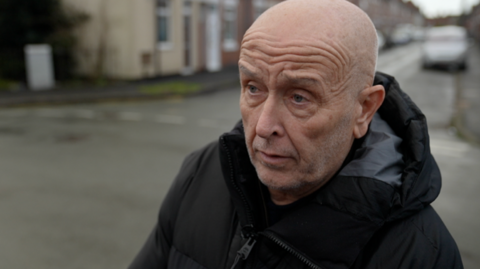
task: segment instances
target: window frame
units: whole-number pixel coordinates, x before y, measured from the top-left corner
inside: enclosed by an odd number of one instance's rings
[[[239,47],[238,42],[238,2],[234,1],[226,1],[223,8],[223,31],[222,36],[223,50],[229,52],[234,51],[238,51]],[[227,34],[230,29],[231,33]]]
[[[156,35],[157,48],[162,51],[167,50],[172,50],[174,46],[172,37],[173,33],[172,26],[173,22],[171,13],[172,9],[172,0],[157,0],[156,13],[156,17],[157,31]],[[160,38],[161,32],[160,25],[160,20],[162,17],[165,18],[166,25],[165,30],[166,40],[161,42]],[[165,7],[161,7],[162,2],[165,3]]]

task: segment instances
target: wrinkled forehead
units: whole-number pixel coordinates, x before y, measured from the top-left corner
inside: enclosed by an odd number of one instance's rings
[[[268,10],[259,17],[246,33],[242,42],[239,62],[248,61],[269,66],[283,62],[289,62],[298,69],[310,69],[314,66],[318,67],[318,71],[330,82],[330,86],[338,85],[338,87],[353,86],[360,84],[364,87],[372,84],[375,68],[377,51],[376,46],[376,34],[373,24],[365,13],[356,6],[347,1],[341,0],[289,0],[281,3]]]
[[[296,77],[301,77],[307,81],[317,81],[334,90],[341,85],[350,69],[350,62],[349,51],[344,45],[333,38],[329,38],[327,33],[322,39],[312,35],[295,33],[287,35],[281,29],[268,27],[261,27],[252,29],[246,34],[242,43],[240,58],[239,63],[241,68],[241,72],[249,74],[247,71],[255,72],[268,70],[270,72],[281,71],[281,76],[289,78],[294,81]]]
[[[301,57],[305,56],[312,57],[312,61],[317,56],[322,56],[331,61],[341,61],[344,65],[348,61],[349,53],[348,48],[341,42],[327,34],[321,37],[313,35],[304,35],[296,33],[289,33],[281,30],[263,27],[265,28],[257,28],[249,30],[245,35],[242,42],[240,54],[244,57],[250,55],[254,52],[264,53],[270,57]]]

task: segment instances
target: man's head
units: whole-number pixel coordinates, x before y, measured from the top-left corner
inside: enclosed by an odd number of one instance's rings
[[[383,101],[384,91],[382,86],[372,86],[376,61],[377,45],[375,29],[367,15],[357,7],[344,0],[290,0],[281,3],[266,11],[248,30],[243,39],[239,64],[242,87],[240,105],[245,131],[247,148],[260,180],[269,188],[273,201],[279,204],[290,203],[318,189],[330,179],[340,167],[350,149],[355,138],[360,138],[365,134],[373,115]]]

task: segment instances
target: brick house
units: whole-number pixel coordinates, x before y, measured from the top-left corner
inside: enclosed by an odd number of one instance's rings
[[[480,4],[477,4],[477,5],[473,7],[469,15],[467,15],[465,25],[470,35],[477,40],[480,40]]]
[[[368,14],[377,29],[387,35],[389,35],[397,25],[404,24],[409,24],[417,26],[425,26],[425,20],[418,7],[415,6],[411,1],[405,2],[401,0],[348,0],[357,5]]]
[[[238,60],[240,42],[244,33],[255,19],[264,11],[282,0],[81,0],[62,0],[67,4],[90,15],[90,20],[76,32],[80,42],[77,52],[79,63],[79,73],[89,76],[103,76],[120,79],[135,79],[176,74],[189,74],[203,70],[216,71],[225,66],[236,64]]]

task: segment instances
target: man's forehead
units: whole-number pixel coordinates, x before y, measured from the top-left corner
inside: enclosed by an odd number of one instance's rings
[[[335,48],[333,49],[344,48],[341,52],[344,56],[355,58],[356,52],[357,51],[362,53],[365,47],[369,48],[375,46],[376,34],[373,25],[367,15],[356,6],[347,1],[341,0],[288,0],[280,3],[268,10],[259,17],[249,29],[245,35],[242,43],[242,47],[252,41],[259,40],[263,42],[275,42],[283,46],[285,44],[300,41],[317,46],[321,46],[326,44]]]
[[[342,52],[343,48],[339,46],[324,44],[317,46],[311,43],[298,41],[291,41],[290,46],[280,42],[272,42],[268,44],[260,39],[249,37],[249,40],[255,40],[242,45],[241,53],[239,63],[240,72],[245,76],[259,80],[269,79],[274,77],[276,83],[286,83],[299,86],[319,86],[324,89],[328,88],[335,90],[340,78],[344,77],[349,61],[346,57],[347,54]]]
[[[287,35],[283,35],[275,29],[272,33],[268,27],[259,27],[250,30],[246,33],[242,42],[240,54],[240,61],[244,61],[254,65],[262,65],[263,62],[268,65],[272,65],[283,62],[288,62],[291,66],[291,70],[300,69],[312,69],[326,74],[332,72],[343,73],[343,70],[338,70],[349,66],[350,62],[350,53],[345,45],[328,36],[300,35],[295,34]]]
[[[282,69],[276,77],[276,79],[287,82],[291,84],[299,85],[303,85],[307,86],[314,85],[320,86],[320,78],[314,73],[308,72],[308,70],[296,69],[294,70]],[[262,73],[261,75],[262,69],[260,68],[256,68],[248,67],[240,62],[239,67],[241,74],[249,78],[256,79],[262,79]]]
[[[298,55],[312,55],[321,54],[321,51],[327,51],[341,44],[334,39],[328,36],[300,35],[298,33],[286,34],[275,31],[271,31],[267,28],[262,28],[260,29],[252,29],[243,37],[241,48],[241,55],[248,54],[252,54],[259,51],[264,54],[268,54],[270,56],[274,56],[287,54]]]

